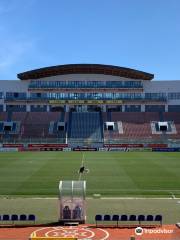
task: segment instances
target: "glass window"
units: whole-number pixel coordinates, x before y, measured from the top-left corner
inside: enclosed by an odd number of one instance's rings
[[[6,99],[26,99],[26,93],[24,92],[6,92]]]
[[[142,88],[142,82],[140,81],[31,81],[30,85],[29,83],[29,88]]]
[[[35,99],[73,99],[71,100],[76,99],[95,99],[99,100],[104,99],[110,100],[127,99],[142,99],[142,93],[124,93],[110,92],[106,92],[100,93],[102,92],[90,92],[92,93],[87,92],[77,93],[78,92],[62,93],[48,92],[46,93],[30,93],[30,98]]]
[[[3,92],[0,92],[0,99],[4,98],[3,97]]]
[[[166,99],[166,93],[145,93],[145,98],[148,99],[158,99],[156,100],[160,99],[158,100],[165,99]]]
[[[180,92],[175,92],[171,93],[168,93],[168,99],[175,100],[180,99]]]

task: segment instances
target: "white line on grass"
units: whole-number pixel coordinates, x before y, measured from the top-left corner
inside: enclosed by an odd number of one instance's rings
[[[179,192],[180,194],[180,189],[132,189],[126,188],[128,189],[121,189],[115,190],[115,192],[119,191],[124,192],[122,191],[129,192],[163,192],[172,193],[172,191],[175,192]],[[109,191],[114,191],[111,189],[106,189],[107,193]]]
[[[135,199],[140,200],[146,199],[153,200],[169,200],[173,198],[171,197],[102,197],[98,199],[105,200],[117,200],[115,199],[120,200],[124,200],[122,199],[127,200],[125,199],[129,200],[127,199],[132,200],[137,200]],[[180,199],[180,198],[174,198],[176,199]],[[92,199],[94,198],[90,198],[88,199]]]
[[[157,199],[164,200],[168,200],[173,198],[171,197],[101,197],[97,199],[103,200],[117,200],[130,199],[134,200],[137,199],[138,200],[143,199],[141,200],[146,199],[152,200],[154,199],[159,200]],[[60,198],[56,197],[14,197],[4,198],[6,197],[2,198],[0,196],[0,199],[14,200],[17,199],[25,199],[42,200],[42,199],[49,200],[57,200]],[[97,198],[92,197],[88,197],[85,199],[89,200],[91,199],[95,199]],[[180,200],[180,198],[176,198],[176,197],[172,199]]]

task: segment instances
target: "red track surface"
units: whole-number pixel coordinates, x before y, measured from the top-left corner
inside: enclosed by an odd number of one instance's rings
[[[174,225],[164,225],[160,228],[161,227],[143,229],[143,233],[140,237],[135,234],[135,229],[133,228],[127,229],[129,228],[97,228],[85,225],[81,225],[77,227],[63,227],[59,226],[55,227],[23,227],[13,228],[15,227],[9,228],[0,228],[0,240],[25,240],[29,239],[30,235],[33,233],[35,233],[37,237],[46,237],[50,236],[53,237],[76,237],[79,239],[105,240],[129,240],[131,236],[135,236],[137,240],[160,240],[164,239],[169,240],[180,240],[180,230]],[[147,232],[147,229],[151,231],[151,232]]]

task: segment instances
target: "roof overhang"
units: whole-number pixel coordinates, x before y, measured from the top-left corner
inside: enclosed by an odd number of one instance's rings
[[[149,73],[133,69],[128,68],[109,65],[95,64],[69,64],[67,65],[60,65],[48,67],[41,68],[24,72],[22,73],[17,74],[17,77],[22,80],[35,79],[43,78],[48,77],[60,75],[75,74],[101,74],[108,75],[117,76],[134,79],[147,80],[152,80],[154,77],[154,75]]]

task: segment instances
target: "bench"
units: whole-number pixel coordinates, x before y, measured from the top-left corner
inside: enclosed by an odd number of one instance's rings
[[[103,215],[99,214],[98,213],[95,217],[96,227],[98,226],[98,222],[102,222],[102,223],[106,222],[115,223],[116,227],[120,226],[119,225],[119,223],[129,222],[131,223],[133,222],[139,225],[143,224],[142,223],[152,222],[157,223],[155,222],[159,222],[161,226],[162,224],[162,215],[142,215],[144,214],[137,215],[131,214],[133,215],[128,215],[124,214],[120,215],[116,214],[112,215],[108,214]]]
[[[2,222],[2,224],[6,223],[10,223],[14,224],[16,222],[31,222],[31,221],[35,223],[36,219],[36,216],[33,214],[27,214],[29,215],[23,214],[18,215],[16,214],[1,214],[0,217],[0,225]]]

